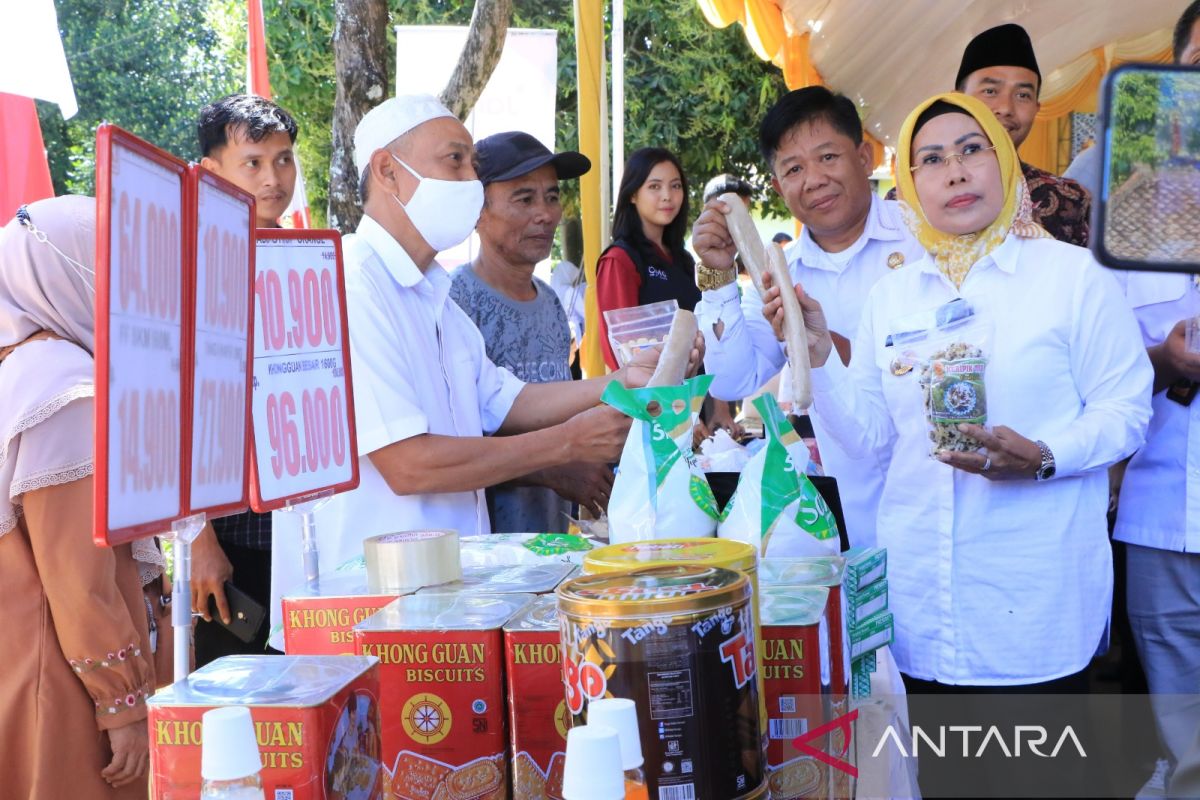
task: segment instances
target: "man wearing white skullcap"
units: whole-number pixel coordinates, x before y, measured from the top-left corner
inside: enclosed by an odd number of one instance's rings
[[[525,384],[487,359],[483,338],[468,316],[448,296],[451,278],[435,260],[437,253],[465,241],[475,226],[483,204],[483,189],[473,166],[473,141],[467,129],[433,96],[419,95],[390,98],[366,114],[354,134],[355,161],[364,195],[364,216],[355,234],[345,238],[347,302],[361,481],[359,489],[335,497],[316,514],[322,573],[362,554],[361,540],[383,532],[447,527],[465,535],[491,532],[483,489],[539,470],[579,461],[614,463],[618,458],[628,430],[628,418],[598,402],[609,379],[631,386],[645,385],[658,359],[656,350],[608,377],[586,381]],[[279,620],[279,596],[304,584],[299,554],[279,546],[274,562],[272,616]],[[276,540],[299,543],[298,523],[278,513],[274,524],[297,530],[297,536]]]

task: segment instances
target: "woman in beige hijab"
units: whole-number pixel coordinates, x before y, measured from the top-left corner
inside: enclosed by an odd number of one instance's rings
[[[0,231],[0,658],[5,678],[0,683],[0,795],[13,798],[117,799],[147,797],[148,748],[145,699],[156,686],[143,584],[161,572],[156,549],[148,543],[103,549],[92,542],[93,372],[95,200],[69,196],[34,203]]]

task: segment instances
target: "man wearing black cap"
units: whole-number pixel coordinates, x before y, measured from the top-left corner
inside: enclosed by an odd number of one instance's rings
[[[534,137],[521,131],[495,134],[476,143],[476,172],[484,187],[484,206],[476,226],[481,245],[477,258],[454,273],[450,294],[482,332],[488,358],[528,384],[571,380],[569,368],[571,333],[565,313],[553,289],[533,274],[536,264],[548,258],[562,214],[559,181],[577,178],[591,168],[588,158],[576,152],[552,153]],[[530,532],[562,530],[574,501],[597,513],[605,509],[613,480],[612,471],[603,464],[579,463],[540,471],[486,491],[493,532]]]
[[[979,98],[991,109],[1019,148],[1029,135],[1040,107],[1039,96],[1042,78],[1028,33],[1018,24],[1004,24],[980,33],[966,46],[955,83],[956,90]],[[1033,203],[1035,220],[1058,240],[1087,247],[1090,198],[1079,183],[1057,176],[1022,162],[1021,166]]]

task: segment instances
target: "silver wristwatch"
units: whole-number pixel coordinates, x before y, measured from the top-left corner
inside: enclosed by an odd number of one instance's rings
[[[1035,480],[1040,481],[1048,480],[1053,477],[1056,471],[1056,462],[1053,454],[1047,445],[1042,441],[1039,440],[1035,442],[1041,453],[1041,463],[1035,474]]]

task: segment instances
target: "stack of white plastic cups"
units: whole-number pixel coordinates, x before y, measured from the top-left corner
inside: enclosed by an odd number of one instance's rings
[[[643,762],[634,701],[623,699],[605,699],[591,702],[588,707],[588,724],[571,729],[568,733],[563,789],[564,800],[645,800],[647,793],[642,767]]]
[[[636,708],[634,701],[622,698],[608,698],[591,702],[588,707],[588,724],[613,728],[618,734],[622,762],[628,795],[644,796],[646,792],[643,767],[644,761],[641,747]]]
[[[605,726],[587,725],[573,728],[568,731],[563,787],[564,800],[625,800],[625,784],[618,733],[615,729]]]
[[[212,709],[202,716],[201,800],[265,800],[260,774],[261,762],[254,726],[249,709],[241,706]]]

